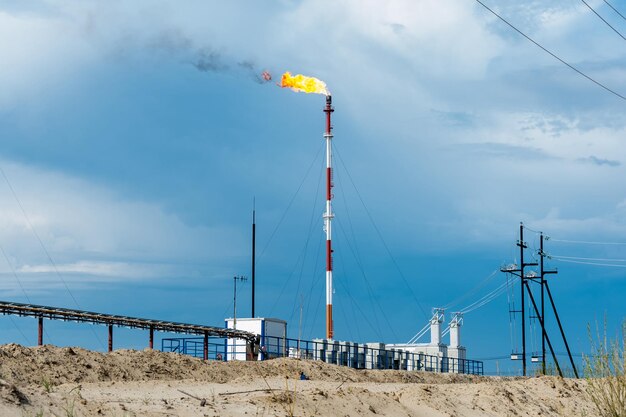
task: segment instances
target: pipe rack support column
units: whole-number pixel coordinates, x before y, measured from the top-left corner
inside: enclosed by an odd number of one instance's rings
[[[38,346],[42,346],[43,344],[43,317],[40,316],[38,319]]]
[[[112,352],[113,350],[113,327],[110,323],[108,326],[108,352]]]
[[[150,326],[149,333],[149,349],[151,350],[153,349],[154,339],[154,326]]]
[[[208,334],[205,330],[204,334],[203,347],[203,358],[206,362],[208,359]]]

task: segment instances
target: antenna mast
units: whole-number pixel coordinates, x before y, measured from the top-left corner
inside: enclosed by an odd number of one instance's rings
[[[255,252],[256,252],[255,248],[256,228],[255,215],[256,211],[255,206],[255,198],[253,198],[253,202],[252,225],[252,263],[251,268],[252,288],[251,313],[251,317],[255,319]]]

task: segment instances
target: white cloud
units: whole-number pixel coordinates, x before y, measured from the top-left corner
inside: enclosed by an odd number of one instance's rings
[[[157,278],[162,277],[167,267],[172,270],[171,265],[166,265],[150,264],[144,265],[136,263],[122,262],[107,262],[85,261],[78,261],[78,262],[67,264],[58,264],[22,265],[16,272],[19,274],[40,274],[44,273],[51,274],[77,274],[98,276],[105,277],[121,277],[134,279]]]
[[[601,215],[586,203],[588,191],[610,206],[623,197],[613,193],[624,166],[605,166],[580,161],[621,161],[624,122],[609,126],[597,116],[602,110],[586,110],[584,95],[579,107],[558,95],[546,101],[545,83],[552,82],[574,95],[590,91],[600,96],[607,94],[555,61],[473,2],[422,0],[322,2],[309,0],[269,5],[238,2],[193,2],[183,6],[169,1],[120,3],[50,1],[57,13],[0,14],[0,53],[5,54],[10,69],[0,81],[6,104],[8,92],[31,88],[37,92],[45,75],[70,78],[110,59],[133,60],[146,65],[169,60],[180,62],[185,55],[207,45],[230,60],[252,59],[274,68],[308,72],[329,80],[353,126],[363,126],[358,142],[380,156],[380,132],[384,132],[384,150],[391,166],[383,179],[368,172],[361,173],[363,182],[383,188],[391,200],[398,190],[386,184],[408,184],[415,196],[406,197],[413,207],[420,205],[420,194],[433,193],[435,202],[423,210],[446,207],[445,215],[455,212],[462,222],[497,222],[499,227],[522,215],[540,219],[548,207],[578,206],[582,220]],[[93,201],[75,196],[91,194],[90,185],[77,183],[78,194],[66,180],[63,192],[70,200],[61,202],[39,189],[48,211],[31,210],[31,219],[53,250],[97,254],[128,259],[170,253],[175,257],[190,253],[200,258],[203,233],[185,226],[175,216],[145,202],[116,201],[114,192],[99,189]],[[503,2],[498,10],[549,47],[578,61],[590,54],[587,45],[599,45],[609,37],[579,4],[534,2]],[[29,232],[18,209],[5,210],[5,230],[13,237]],[[520,211],[511,203],[500,201],[515,188],[528,202],[535,196],[549,200]],[[595,48],[590,60],[605,58],[618,59],[624,55],[618,48]],[[445,125],[438,115],[470,115],[470,121]],[[619,82],[620,70],[609,69],[596,72],[607,82]],[[585,47],[570,40],[583,23],[587,29]],[[196,244],[179,246],[169,243],[179,234]],[[438,225],[437,214],[425,213],[426,220]],[[70,217],[67,213],[67,205],[77,206]],[[68,265],[90,259],[64,261]],[[141,61],[153,54],[155,62]],[[546,81],[545,74],[558,74]]]
[[[62,83],[76,76],[81,67],[95,60],[96,53],[81,34],[80,23],[58,14],[12,14],[0,10],[0,56],[2,56],[2,71],[0,71],[0,110],[12,108],[25,100],[37,100],[49,90],[56,88],[58,83]]]
[[[382,3],[375,1],[354,1],[323,3],[305,0],[296,10],[283,16],[283,22],[291,28],[292,36],[287,37],[294,49],[301,45],[306,53],[312,53],[315,58],[324,60],[324,54],[331,52],[334,59],[341,60],[346,48],[352,48],[369,57],[369,65],[374,66],[372,51],[391,52],[393,56],[411,64],[411,70],[432,75],[454,75],[461,78],[470,78],[483,75],[486,65],[500,50],[501,42],[484,28],[485,18],[476,17],[472,3],[457,1],[444,3],[428,0],[418,2],[406,0]],[[361,69],[368,73],[368,66]]]
[[[11,262],[10,267],[4,260],[0,261],[0,271],[9,274],[13,268],[20,274],[49,276],[57,273],[97,277],[108,279],[141,279],[171,276],[183,277],[210,271],[213,261],[227,262],[246,254],[247,246],[236,232],[222,227],[187,226],[174,214],[166,213],[157,205],[144,202],[124,200],[105,187],[57,173],[4,161],[2,166],[18,196],[19,202],[14,198],[7,183],[0,176],[0,241]],[[56,263],[56,269],[48,260],[46,250]],[[37,236],[42,240],[45,251],[40,245]],[[20,202],[26,214],[21,211]]]

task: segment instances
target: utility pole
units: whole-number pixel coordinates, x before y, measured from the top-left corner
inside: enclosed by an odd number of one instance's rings
[[[237,295],[236,297],[237,291],[237,282],[239,281],[243,282],[248,280],[245,276],[235,276],[233,277],[234,283],[234,302],[233,325],[233,329],[237,330],[236,329],[236,307]],[[232,359],[230,360],[236,360],[236,351],[237,339],[232,339]]]
[[[545,296],[544,296],[547,283],[544,275],[551,274],[556,274],[559,272],[556,270],[544,270],[544,259],[545,255],[544,248],[544,236],[542,232],[540,234],[540,247],[539,251],[540,259],[540,276],[541,296],[540,300],[541,306],[541,321],[540,321],[542,329],[542,372],[545,376],[546,372],[546,353],[545,344],[547,336],[545,319]]]
[[[247,278],[244,276],[235,276],[233,277],[234,281],[234,305],[233,324],[233,328],[236,329],[236,308],[237,296],[236,298],[237,290],[237,281],[241,281],[242,282],[247,281]]]
[[[522,325],[522,352],[523,372],[523,376],[526,376],[526,352],[525,329],[525,290],[524,285],[525,275],[524,271],[525,267],[524,260],[524,251],[527,247],[523,239],[523,224],[524,223],[520,222],[519,240],[516,245],[520,248],[520,273],[521,303]]]
[[[524,263],[524,250],[528,247],[523,237],[524,227],[523,222],[520,222],[520,238],[516,245],[520,248],[520,269],[521,303],[522,325],[522,353],[523,371],[523,375],[527,376],[526,345],[526,334],[525,317],[526,313],[525,308],[525,283],[530,278],[526,276],[524,271],[526,266],[537,266],[539,263]]]
[[[572,369],[576,378],[579,378],[578,372],[573,359],[566,336],[565,335],[556,307],[549,288],[547,280],[543,279],[544,274],[555,274],[559,272],[555,270],[544,271],[543,266],[543,258],[547,256],[543,249],[543,245],[544,237],[543,232],[540,237],[541,238],[540,243],[541,266],[542,276],[542,301],[541,299],[542,307],[542,315],[543,317],[544,301],[544,289],[547,293],[563,340],[563,341],[566,348]],[[544,375],[545,373],[545,366],[544,368]],[[544,332],[545,334],[545,327],[544,326]],[[545,320],[543,324],[545,325]]]
[[[527,376],[526,345],[526,325],[525,314],[526,316],[525,307],[525,287],[526,279],[531,279],[525,275],[525,268],[528,266],[537,266],[539,263],[528,263],[524,262],[524,250],[527,249],[527,245],[524,239],[524,227],[523,222],[520,222],[519,236],[519,240],[517,241],[517,245],[520,249],[520,263],[519,268],[512,269],[508,267],[504,268],[501,268],[501,272],[510,273],[519,277],[520,281],[521,310],[512,312],[517,312],[521,313],[522,321],[522,359],[523,375]]]
[[[545,298],[544,294],[547,292],[552,308],[576,378],[579,377],[555,304],[546,279],[546,275],[551,274],[557,274],[558,270],[546,270],[544,264],[544,259],[547,255],[544,250],[544,240],[550,239],[540,232],[540,247],[538,253],[540,257],[540,263],[528,263],[524,262],[524,250],[528,248],[524,238],[524,225],[520,222],[520,237],[516,244],[520,249],[520,266],[506,267],[501,268],[501,272],[510,273],[519,277],[521,286],[521,311],[513,310],[514,313],[521,312],[522,316],[522,357],[523,375],[527,376],[526,347],[525,295],[527,290],[535,313],[540,322],[542,333],[542,373],[546,374],[546,343],[547,343],[558,371],[562,377],[562,372],[546,329],[545,310]],[[540,306],[537,306],[529,282],[537,282],[537,275],[533,273],[529,274],[525,274],[525,268],[529,266],[539,266],[540,275],[539,280],[541,290],[540,299]]]
[[[544,376],[546,373],[546,324],[545,305],[543,301],[544,286],[546,281],[544,275],[546,272],[543,268],[543,231],[539,236],[539,257],[540,255],[539,264],[539,271],[541,275],[541,318],[540,316],[541,324],[541,372]]]

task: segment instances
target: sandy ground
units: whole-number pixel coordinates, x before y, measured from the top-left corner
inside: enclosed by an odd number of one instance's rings
[[[107,355],[78,348],[58,348],[51,346],[28,348],[12,344],[0,346],[0,416],[85,416],[181,416],[401,416],[585,416],[590,417],[599,415],[585,393],[586,381],[554,377],[514,378],[466,376],[399,371],[360,371],[319,362],[283,359],[262,362],[208,363],[190,357],[155,351],[118,350]],[[311,378],[307,382],[297,379],[301,370]]]

